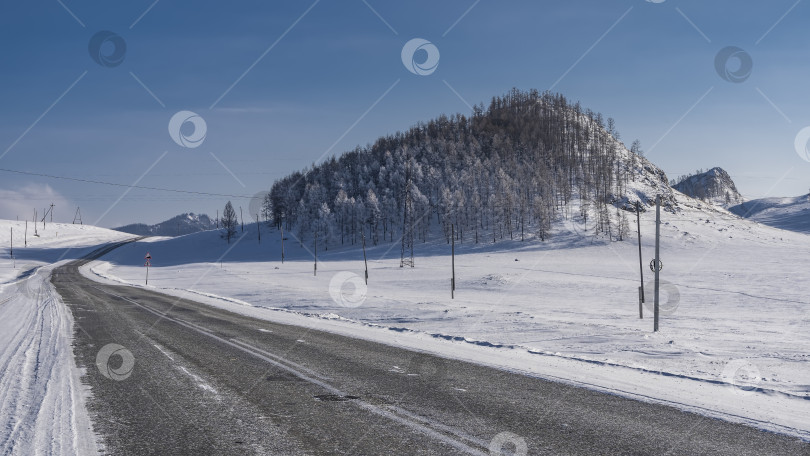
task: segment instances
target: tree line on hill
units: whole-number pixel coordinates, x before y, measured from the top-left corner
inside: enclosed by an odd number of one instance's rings
[[[623,195],[642,154],[637,140],[627,155],[613,121],[566,99],[563,95],[513,89],[506,95],[493,98],[488,107],[476,105],[470,117],[459,114],[449,117],[444,115],[401,132],[378,139],[372,146],[360,147],[277,180],[263,202],[263,216],[269,223],[294,234],[303,244],[316,242],[325,248],[333,244],[356,244],[364,237],[372,244],[402,240],[402,244],[427,241],[431,233],[439,231],[449,243],[452,224],[458,241],[477,243],[534,236],[543,241],[549,238],[553,220],[568,216],[569,203],[578,199],[579,216],[594,226],[595,231],[621,239],[628,231],[626,214],[617,207],[617,195]],[[612,209],[619,215],[611,218]]]

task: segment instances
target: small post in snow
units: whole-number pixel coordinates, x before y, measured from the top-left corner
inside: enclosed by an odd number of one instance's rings
[[[368,268],[366,252],[365,245],[365,236],[363,232],[362,239],[363,251],[365,267],[365,283],[367,286],[368,282],[368,276],[369,276],[368,272]]]
[[[637,215],[637,230],[638,236],[639,258],[640,265],[641,299],[641,303],[644,303],[644,285],[643,270],[642,247],[641,239],[640,222],[640,201],[635,203]]]
[[[452,272],[451,281],[451,299],[454,299],[455,281],[455,272],[454,249],[454,237],[455,239],[454,230],[454,225],[451,224],[451,268]]]
[[[146,279],[145,284],[148,285],[148,278],[149,268],[151,264],[151,258],[152,258],[149,252],[146,253],[145,259],[146,275]]]

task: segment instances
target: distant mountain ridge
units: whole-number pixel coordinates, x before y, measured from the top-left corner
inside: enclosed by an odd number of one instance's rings
[[[730,175],[723,168],[716,167],[704,172],[700,171],[694,174],[681,177],[673,183],[672,188],[693,198],[701,200],[727,209],[745,202],[744,198],[738,191]]]
[[[767,225],[791,231],[810,233],[810,194],[797,197],[777,198],[766,198],[753,200],[731,207],[729,211],[739,216]]]
[[[143,236],[179,236],[213,229],[216,227],[214,221],[205,214],[184,213],[163,222],[152,225],[148,225],[140,223],[132,224],[116,228],[114,230]]]

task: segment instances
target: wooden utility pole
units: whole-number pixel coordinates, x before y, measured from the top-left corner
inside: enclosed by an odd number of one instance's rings
[[[13,259],[13,228],[14,227],[10,228],[11,232],[10,241],[10,255]]]
[[[314,276],[318,275],[317,274],[317,249],[318,231],[316,230],[314,242]]]
[[[261,236],[259,218],[259,214],[257,214],[256,221],[257,225],[258,241],[259,245],[261,242]]]
[[[244,222],[242,208],[240,205],[240,216],[241,228],[241,232],[244,232]]]
[[[284,250],[284,244],[283,225],[283,219],[280,224],[281,234],[281,262],[283,265],[284,261],[284,255],[285,257]]]
[[[38,237],[37,226],[37,220],[36,222],[37,216],[37,210],[35,209],[34,213],[34,217],[33,221],[35,230],[34,236]]]
[[[365,267],[365,283],[367,286],[368,282],[368,276],[369,276],[368,272],[368,268],[366,252],[365,245],[365,236],[363,232],[362,241],[363,251]]]
[[[639,250],[640,276],[640,281],[641,285],[639,289],[639,318],[643,318],[643,303],[645,302],[644,289],[643,266],[642,251],[642,247],[640,225],[640,201],[635,203],[637,215],[638,248]]]
[[[216,225],[216,228],[219,229],[219,220],[218,211],[217,209],[217,213],[215,221]]]
[[[662,266],[660,258],[660,212],[661,198],[659,194],[656,199],[656,236],[655,259],[654,267],[655,273],[654,302],[654,332],[659,331],[659,308],[660,286],[659,279]]]
[[[50,211],[49,209],[50,215],[50,221],[52,224],[53,220],[53,209],[54,205],[52,202],[50,205]]]
[[[455,238],[454,231],[454,225],[451,225],[451,267],[452,271],[451,284],[451,299],[454,299],[455,281],[455,272],[454,249],[454,242]]]
[[[24,239],[25,247],[27,247],[27,220],[25,220],[25,226]]]

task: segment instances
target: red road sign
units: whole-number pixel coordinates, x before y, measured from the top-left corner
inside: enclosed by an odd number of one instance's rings
[[[148,251],[145,257],[145,259],[150,260],[152,258],[150,253]]]

